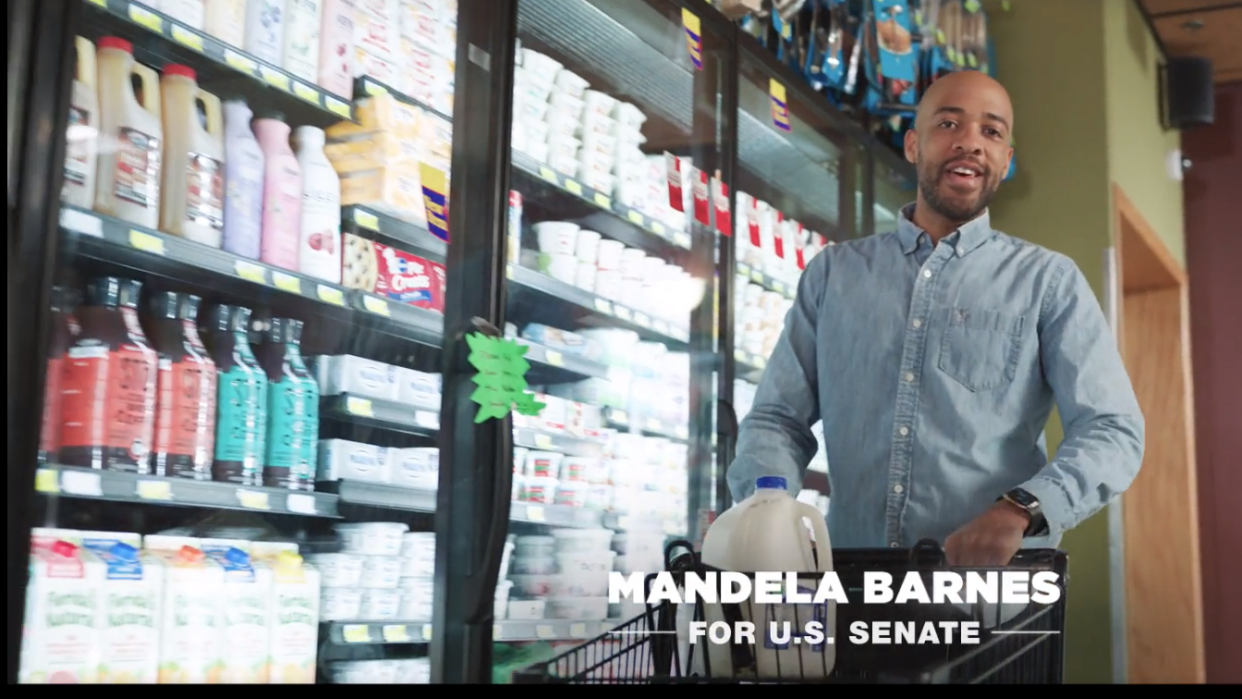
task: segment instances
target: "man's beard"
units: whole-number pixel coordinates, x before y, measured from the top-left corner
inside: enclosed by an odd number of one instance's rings
[[[985,171],[980,177],[985,178],[982,187],[973,203],[967,200],[941,197],[939,192],[941,181],[946,173],[942,165],[934,168],[921,169],[919,173],[919,189],[926,204],[932,210],[954,223],[960,224],[973,220],[986,209],[998,188],[998,183],[990,183],[990,171]]]

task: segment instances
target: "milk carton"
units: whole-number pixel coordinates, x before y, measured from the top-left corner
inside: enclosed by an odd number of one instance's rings
[[[98,680],[100,684],[153,684],[157,682],[160,654],[159,635],[164,576],[163,564],[156,556],[145,555],[131,543],[88,536],[88,548],[101,559],[106,568],[106,579],[102,586],[103,600],[100,629],[101,647]],[[135,541],[132,535],[127,541]]]
[[[204,552],[224,570],[224,585],[217,595],[223,600],[222,627],[223,639],[221,682],[228,684],[266,684],[269,680],[270,635],[269,630],[270,607],[272,602],[272,570],[261,562],[252,560],[250,556],[240,548],[204,545]]]
[[[165,564],[165,581],[161,619],[159,684],[218,684],[222,677],[223,608],[224,568],[200,549],[190,546],[185,546],[176,551],[158,550],[152,554]]]
[[[320,591],[320,574],[315,568],[304,562],[296,552],[286,550],[278,553],[267,562],[273,573],[273,603],[270,610],[271,648],[270,652],[272,667],[270,681],[274,684],[314,684],[317,658]]]
[[[103,599],[104,565],[94,554],[67,541],[58,541],[31,548],[30,577],[26,593],[26,605],[18,683],[27,684],[83,684],[96,682],[100,656],[100,627]]]
[[[140,534],[125,532],[114,532],[52,528],[38,528],[32,528],[32,547],[37,548],[50,546],[58,541],[66,541],[76,546],[94,549],[109,548],[116,543],[124,543],[136,549],[141,548],[143,538]]]

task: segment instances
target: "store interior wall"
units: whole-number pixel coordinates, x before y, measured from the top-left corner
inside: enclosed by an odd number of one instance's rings
[[[1207,675],[1208,683],[1242,684],[1242,597],[1230,593],[1242,576],[1242,520],[1237,517],[1238,492],[1242,492],[1242,422],[1238,422],[1242,408],[1242,278],[1236,271],[1242,256],[1242,197],[1238,196],[1242,175],[1242,81],[1217,88],[1215,124],[1186,132],[1183,141],[1185,155],[1193,163],[1184,180],[1186,257],[1190,283],[1191,343],[1193,353],[1201,554]]]

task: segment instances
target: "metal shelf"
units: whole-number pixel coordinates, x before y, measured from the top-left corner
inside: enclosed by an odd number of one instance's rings
[[[411,405],[345,394],[325,397],[321,410],[321,416],[379,428],[428,437],[434,437],[438,434],[440,427],[439,405]]]
[[[447,255],[447,243],[430,232],[427,228],[360,206],[347,206],[342,208],[342,232],[364,235],[368,233],[386,238],[396,243],[398,247],[412,248],[411,252],[418,252],[439,263],[443,263]]]
[[[360,100],[367,97],[390,94],[398,100],[418,107],[439,118],[451,124],[452,120],[451,116],[444,114],[436,109],[397,90],[374,78],[367,76],[355,78],[354,93],[354,100]]]
[[[341,504],[357,505],[428,514],[434,513],[436,509],[437,490],[404,488],[390,485],[345,480],[316,483],[318,491],[336,493]],[[511,505],[511,521],[520,523],[579,528],[598,528],[603,514],[592,510],[552,505],[543,505],[513,501]]]
[[[771,276],[760,270],[743,263],[738,263],[736,269],[738,274],[746,277],[752,282],[758,284],[767,290],[779,293],[789,299],[794,299],[796,295],[796,285],[792,286]]]
[[[360,621],[356,622],[334,622],[323,625],[327,628],[326,636],[331,643],[347,645],[400,645],[429,643],[434,631],[430,622],[408,621]],[[592,638],[611,630],[621,623],[616,621],[581,621],[554,619],[537,620],[499,620],[493,624],[493,640],[497,642],[525,642],[575,640]]]
[[[687,442],[689,438],[688,426],[670,426],[654,418],[643,418],[637,426],[633,424],[634,420],[626,411],[609,408],[604,411],[604,421],[609,427],[621,430],[628,430],[635,429],[645,435],[661,437],[676,441]]]
[[[211,508],[330,518],[338,518],[337,497],[331,493],[296,491],[274,488],[238,485],[230,483],[166,477],[47,464],[39,467],[36,474],[36,490],[50,496],[55,496],[171,506]]]
[[[555,350],[529,341],[521,338],[514,338],[514,341],[529,348],[525,356],[530,363],[572,375],[572,381],[584,377],[608,378],[608,369],[607,365],[585,358]],[[532,379],[531,383],[557,383],[561,381],[537,381]]]
[[[563,435],[554,434],[528,428],[515,428],[513,442],[515,446],[530,449],[555,452],[580,456],[598,456],[602,451],[604,444],[600,441]]]

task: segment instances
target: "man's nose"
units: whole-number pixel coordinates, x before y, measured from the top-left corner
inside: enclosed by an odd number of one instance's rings
[[[972,155],[981,155],[983,151],[983,142],[981,137],[975,134],[965,133],[959,137],[954,145],[954,149],[959,152]]]

